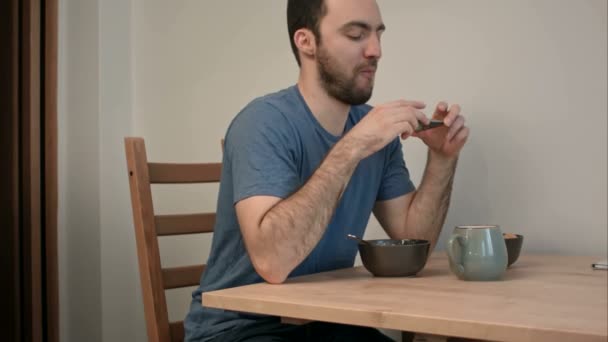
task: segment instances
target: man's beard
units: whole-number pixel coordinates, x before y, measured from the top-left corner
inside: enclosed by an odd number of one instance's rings
[[[329,95],[344,103],[351,105],[358,105],[366,103],[371,97],[373,89],[373,79],[370,83],[369,87],[358,88],[356,84],[356,78],[360,70],[366,67],[376,67],[378,60],[374,59],[364,65],[360,65],[353,71],[353,75],[350,77],[339,70],[339,64],[334,57],[330,56],[328,52],[323,47],[319,46],[318,50],[317,63],[320,78],[323,88],[327,91]]]

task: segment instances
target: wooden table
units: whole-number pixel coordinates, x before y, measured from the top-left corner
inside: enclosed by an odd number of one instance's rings
[[[449,270],[446,256],[442,253],[432,255],[423,271],[415,277],[389,278],[375,278],[362,267],[351,268],[289,279],[286,283],[278,285],[264,283],[203,293],[204,306],[238,311],[272,315],[295,319],[313,320],[374,327],[429,334],[498,341],[608,341],[608,272],[604,270],[593,270],[590,264],[602,257],[523,255],[507,272],[502,282],[471,282],[458,280]]]

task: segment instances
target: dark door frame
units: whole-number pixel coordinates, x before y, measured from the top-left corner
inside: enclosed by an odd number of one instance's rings
[[[0,51],[0,277],[0,302],[7,317],[0,320],[3,324],[3,341],[59,341],[59,321],[57,235],[57,72],[58,0],[0,0],[0,40],[3,47]]]

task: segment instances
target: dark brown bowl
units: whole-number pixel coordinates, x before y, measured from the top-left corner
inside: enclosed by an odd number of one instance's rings
[[[417,240],[411,239],[399,240],[383,239],[381,240],[366,240],[369,244],[359,243],[358,247],[364,267],[375,276],[384,277],[413,276],[423,269],[427,261],[430,244],[428,240]]]
[[[508,258],[508,267],[512,265],[518,258],[520,254],[522,248],[523,242],[523,236],[518,234],[513,234],[517,236],[515,237],[517,238],[505,238],[505,242],[507,250]]]

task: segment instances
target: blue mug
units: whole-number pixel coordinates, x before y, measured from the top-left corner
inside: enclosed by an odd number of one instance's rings
[[[447,244],[447,251],[449,258],[449,263],[451,271],[461,280],[484,281],[500,280],[506,271],[508,258],[506,246],[501,230],[499,226],[456,226]]]

